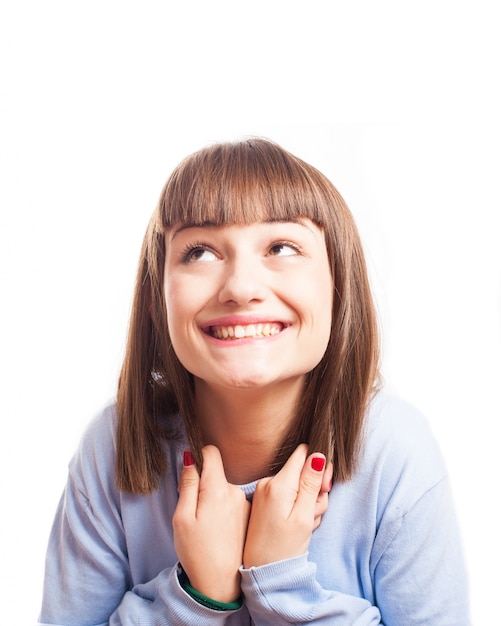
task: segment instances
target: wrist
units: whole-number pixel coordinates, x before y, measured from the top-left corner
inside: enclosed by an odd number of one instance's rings
[[[209,597],[200,592],[192,586],[189,579],[181,565],[179,565],[178,572],[178,577],[180,585],[187,594],[197,602],[202,605],[213,610],[220,611],[232,611],[237,610],[242,606],[243,602],[241,594],[239,596],[236,600],[229,602],[223,602]]]

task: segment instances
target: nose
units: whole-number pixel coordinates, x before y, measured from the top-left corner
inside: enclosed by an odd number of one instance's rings
[[[258,260],[254,258],[244,257],[240,257],[226,263],[225,269],[219,294],[219,302],[223,304],[229,304],[244,305],[254,301],[258,302],[264,299],[266,292],[265,272],[263,267],[261,267]]]

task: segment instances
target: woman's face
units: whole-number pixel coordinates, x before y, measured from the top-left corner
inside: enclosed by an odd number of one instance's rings
[[[257,388],[289,380],[296,382],[317,365],[323,356],[330,336],[333,294],[333,285],[323,231],[307,218],[296,222],[259,222],[248,225],[173,227],[166,232],[165,290],[169,332],[175,352],[185,368],[197,378],[216,388]]]

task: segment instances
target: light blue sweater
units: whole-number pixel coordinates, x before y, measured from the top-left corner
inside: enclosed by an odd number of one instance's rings
[[[115,486],[114,463],[116,411],[111,405],[90,424],[70,465],[68,483],[58,509],[48,548],[43,606],[38,623],[68,626],[182,626],[238,626],[242,625],[271,626],[306,624],[338,626],[383,624],[387,626],[465,626],[469,624],[467,581],[445,465],[425,419],[412,407],[380,392],[368,411],[363,450],[357,472],[349,482],[334,485],[320,526],[313,534],[307,555],[242,571],[243,606],[236,611],[220,612],[201,606],[180,587],[177,574],[178,560],[174,550],[171,520],[177,501],[177,483],[182,464],[183,442],[166,442],[166,452],[170,470],[162,479],[160,488],[148,497],[118,492]],[[256,483],[252,483],[241,487],[251,499]]]

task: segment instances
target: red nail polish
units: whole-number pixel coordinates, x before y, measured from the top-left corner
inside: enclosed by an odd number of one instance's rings
[[[194,461],[192,453],[190,450],[185,450],[183,456],[183,463],[184,467],[189,467],[193,465],[194,465]]]
[[[319,457],[313,457],[311,461],[311,465],[312,469],[319,472],[323,471],[325,464],[325,458]]]

